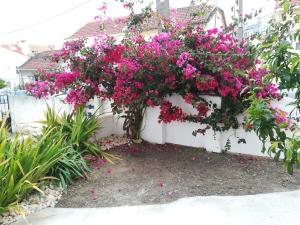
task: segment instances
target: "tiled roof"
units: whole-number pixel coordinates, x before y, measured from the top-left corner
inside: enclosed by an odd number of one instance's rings
[[[57,68],[57,64],[52,62],[51,63],[50,56],[54,53],[58,51],[46,51],[44,52],[38,53],[36,54],[19,67],[18,68],[17,70],[29,70],[44,69],[46,70],[53,69]]]
[[[110,35],[123,33],[126,26],[126,17],[115,19],[108,19],[103,22],[100,30],[100,22],[90,22],[81,28],[68,38],[69,39],[85,38],[92,37],[96,33],[100,34],[101,33],[111,34]],[[196,17],[193,15],[203,9],[203,5],[195,5],[197,6],[186,7],[177,9],[176,20],[182,22],[189,22],[194,24],[196,23],[200,24],[204,24],[208,23],[213,16],[217,10],[224,16],[224,11],[217,7],[206,6],[205,13],[201,17],[197,16]],[[151,29],[157,29],[157,16],[154,16],[149,19],[148,24]],[[223,21],[226,18],[223,16]]]
[[[23,51],[22,53],[22,48],[16,44],[0,44],[0,48],[1,47],[8,50],[19,54],[24,55]]]

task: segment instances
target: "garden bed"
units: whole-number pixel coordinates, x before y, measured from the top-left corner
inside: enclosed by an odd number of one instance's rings
[[[74,183],[63,196],[56,207],[108,207],[126,205],[133,205],[167,203],[183,197],[217,195],[243,195],[294,190],[300,188],[300,171],[296,169],[293,176],[288,175],[282,164],[265,158],[242,155],[223,154],[209,153],[203,150],[167,144],[168,145],[157,145],[146,143],[136,145],[124,145],[112,148],[110,151],[115,154],[120,156],[122,160],[117,161],[113,164],[99,162],[94,164],[95,168],[91,174],[88,180],[79,180]]]

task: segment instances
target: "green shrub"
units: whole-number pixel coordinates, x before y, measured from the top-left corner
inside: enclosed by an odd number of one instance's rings
[[[61,158],[66,149],[62,147],[63,138],[52,139],[50,138],[52,131],[50,130],[43,135],[39,140],[35,140],[33,137],[29,136],[25,138],[20,134],[10,138],[6,127],[1,127],[0,130],[0,214],[13,207],[34,189],[40,191],[39,186],[40,182],[51,178],[46,176],[50,170]]]
[[[50,129],[55,133],[59,132],[66,137],[66,141],[73,146],[73,148],[82,154],[91,154],[97,156],[101,156],[105,157],[105,153],[96,145],[90,142],[90,140],[96,132],[100,127],[98,120],[94,113],[91,117],[87,117],[84,111],[83,107],[78,108],[75,112],[70,114],[64,113],[61,116],[56,113],[56,111],[48,106],[48,108],[45,114],[46,120],[41,122],[44,126],[43,128],[43,132],[47,132]]]
[[[50,130],[53,136],[52,139],[56,139],[63,138],[65,149],[63,156],[50,171],[49,175],[52,176],[58,177],[62,186],[65,187],[71,183],[76,177],[86,177],[90,169],[83,157],[84,155],[89,154],[104,158],[111,162],[111,158],[118,158],[105,152],[90,140],[96,132],[100,128],[97,116],[94,114],[88,118],[86,115],[83,107],[77,109],[76,112],[70,114],[64,113],[60,115],[53,109],[48,106],[45,116],[46,120],[41,122],[43,125],[43,134],[48,132]]]
[[[74,179],[79,177],[83,178],[87,177],[87,173],[89,173],[90,169],[86,161],[79,152],[75,150],[72,146],[68,145],[66,148],[62,158],[53,166],[49,173],[49,176],[53,176],[59,178],[60,184],[65,188],[70,184],[71,184]]]
[[[1,79],[0,80],[0,89],[2,89],[6,87],[7,86],[5,81]]]
[[[70,114],[64,113],[60,115],[53,109],[48,106],[45,115],[46,120],[40,122],[44,125],[43,129],[43,133],[48,131],[50,129],[54,133],[60,133],[65,136],[68,143],[77,151],[81,153],[81,155],[89,154],[104,158],[108,161],[112,163],[112,158],[119,159],[119,158],[102,150],[98,145],[90,141],[92,138],[101,127],[98,116],[95,113],[90,116],[87,116],[84,110],[84,107],[80,107],[74,112]]]

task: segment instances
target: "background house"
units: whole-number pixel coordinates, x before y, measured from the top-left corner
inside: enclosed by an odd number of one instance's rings
[[[43,51],[54,49],[54,46],[42,45],[31,44],[26,41],[20,41],[15,44],[0,44],[0,56],[1,60],[0,69],[0,78],[6,82],[8,89],[15,89],[19,87],[20,81],[20,77],[16,70],[20,66],[36,53]]]
[[[14,44],[8,45],[10,44],[1,44],[0,47],[0,56],[1,60],[0,67],[0,78],[6,82],[7,88],[13,89],[18,87],[19,83],[19,77],[17,73],[16,72],[16,67],[20,65],[25,62],[28,58],[28,56],[23,53],[21,48],[18,45]]]
[[[281,12],[282,8],[276,2],[274,9],[270,12],[266,13],[266,9],[263,10],[262,13],[252,19],[247,21],[244,25],[244,31],[243,35],[246,39],[247,38],[253,35],[263,33],[268,29],[269,23],[272,18],[275,18],[276,22],[281,20],[280,14],[283,12]],[[291,43],[292,46],[299,54],[300,50],[300,42],[295,41]],[[300,6],[299,4],[298,9]],[[297,2],[293,3],[296,4],[296,3]]]
[[[46,51],[38,53],[36,53],[31,57],[24,63],[16,69],[18,75],[20,79],[20,84],[21,88],[23,88],[25,84],[29,82],[34,81],[34,75],[37,71],[39,69],[43,70],[47,70],[47,71],[56,69],[58,66],[57,64],[53,63],[50,59],[53,53],[58,52],[55,50],[51,51]]]
[[[177,21],[185,23],[201,25],[206,29],[217,27],[221,27],[225,28],[227,26],[224,11],[218,7],[210,6],[206,6],[203,15],[199,16],[195,16],[200,10],[204,10],[202,5],[194,5],[196,6],[185,7],[176,9],[177,12],[175,18]],[[107,19],[101,22],[90,22],[85,25],[68,38],[66,40],[72,40],[82,38],[87,38],[89,43],[94,35],[95,34],[107,34],[115,36],[119,41],[123,37],[126,30],[126,16],[121,18],[111,19]],[[150,18],[147,25],[150,28],[143,32],[145,36],[152,36],[158,33],[158,19],[155,15]]]

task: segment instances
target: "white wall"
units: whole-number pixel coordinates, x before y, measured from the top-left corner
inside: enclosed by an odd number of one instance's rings
[[[0,47],[0,57],[1,61],[0,66],[0,78],[6,81],[11,83],[11,88],[12,88],[16,87],[19,83],[19,77],[16,71],[16,67],[22,65],[28,58],[27,56],[16,53]]]
[[[61,99],[57,98],[50,97],[47,99],[37,99],[33,97],[29,96],[9,96],[9,101],[11,118],[12,122],[12,132],[38,132],[42,126],[39,122],[45,119],[44,114],[47,109],[47,103],[51,107],[53,107],[56,111],[60,113],[67,112],[72,112],[72,106],[63,103]]]
[[[228,152],[261,156],[266,154],[261,154],[261,149],[262,145],[258,138],[254,132],[245,132],[242,127],[237,129],[233,129],[223,132],[214,132],[211,130],[207,130],[205,135],[198,134],[195,138],[192,134],[193,131],[205,126],[197,123],[185,122],[174,122],[167,124],[157,122],[160,110],[159,107],[149,108],[146,111],[142,128],[142,139],[149,142],[161,144],[170,143],[187,146],[203,148],[211,152],[220,152],[225,149],[226,142],[229,138],[231,147]],[[48,104],[61,112],[65,111],[69,112],[72,111],[72,107],[63,103],[61,99],[53,98],[49,98],[46,100],[38,100],[29,96],[10,96],[9,100],[11,112],[13,133],[22,130],[35,131],[42,126],[36,122],[44,118],[44,112]],[[92,111],[100,107],[99,111],[102,129],[97,132],[97,138],[108,136],[112,134],[121,135],[125,135],[122,127],[124,119],[119,118],[121,115],[112,115],[109,102],[100,102],[100,100],[95,98],[89,103],[96,105]],[[190,105],[185,103],[181,97],[176,95],[166,98],[175,105],[179,106],[183,109],[185,113],[196,113],[194,109]],[[294,100],[290,98],[285,98],[279,102],[274,102],[273,105],[287,111],[292,110],[290,105],[288,109],[286,105]],[[215,103],[219,108],[221,105],[221,97],[203,96],[206,100]],[[245,138],[246,144],[238,144],[238,138]],[[240,124],[242,121],[242,114],[238,118]]]

